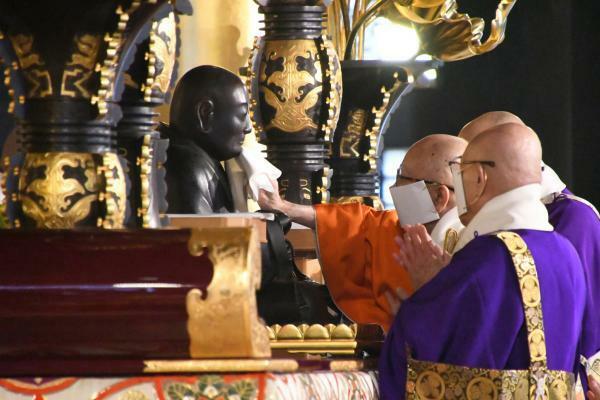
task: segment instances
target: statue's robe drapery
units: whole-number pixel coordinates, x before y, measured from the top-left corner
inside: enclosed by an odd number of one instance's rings
[[[450,264],[403,303],[393,323],[380,357],[380,391],[382,399],[404,399],[405,393],[407,363],[406,346],[410,347],[413,357],[420,360],[491,369],[527,369],[529,365],[529,354],[521,295],[511,258],[504,244],[493,235],[480,235],[455,253]],[[578,255],[569,241],[554,231],[515,230],[527,244],[536,263],[541,289],[548,362],[549,369],[577,372],[578,366],[579,343],[586,300],[586,285]]]
[[[167,151],[166,174],[167,190],[168,212],[174,214],[205,214],[234,212],[233,200],[229,185],[227,176],[220,162],[190,140],[179,137],[170,137],[170,143]]]
[[[400,232],[396,211],[377,211],[370,207],[356,203],[349,204],[315,205],[316,219],[316,228],[320,263],[327,286],[335,302],[346,315],[354,321],[360,323],[377,323],[387,331],[393,318],[393,308],[389,301],[390,295],[397,296],[399,292],[409,294],[413,292],[407,272],[394,259],[392,254],[396,251],[395,238]]]
[[[564,190],[552,197],[550,201],[546,201],[546,207],[548,211],[550,223],[554,226],[556,232],[567,238],[574,246],[580,258],[584,270],[589,296],[589,305],[587,310],[584,329],[583,352],[588,357],[600,351],[600,220],[596,209],[585,201],[574,196],[568,189]]]

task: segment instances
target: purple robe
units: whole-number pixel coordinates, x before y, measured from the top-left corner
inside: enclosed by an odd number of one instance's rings
[[[600,351],[600,298],[600,221],[595,211],[586,204],[565,196],[558,196],[552,203],[546,204],[549,220],[555,231],[567,238],[573,245],[579,256],[585,277],[588,294],[580,348],[581,353],[588,358]],[[580,367],[583,386],[587,391],[587,381],[582,378],[586,376],[584,367]],[[573,194],[566,188],[562,193],[566,195]]]
[[[386,340],[380,359],[380,393],[382,399],[404,399],[407,367],[406,344],[411,348],[413,357],[420,360],[491,369],[527,369],[530,363],[525,322],[520,290],[511,257],[503,242],[491,234],[476,238],[455,254],[450,264],[402,304]],[[526,242],[536,263],[541,290],[549,369],[577,372],[579,358],[578,344],[581,333],[586,297],[585,280],[579,258],[570,242],[557,233],[531,230],[515,230]]]
[[[600,221],[594,210],[584,203],[564,196],[559,196],[551,203],[546,205],[549,216],[549,221],[554,227],[556,231],[568,239],[574,246],[580,258],[586,279],[588,295],[588,302],[585,316],[581,351],[587,358],[600,351],[600,300]],[[572,193],[566,189],[561,193],[569,195]]]

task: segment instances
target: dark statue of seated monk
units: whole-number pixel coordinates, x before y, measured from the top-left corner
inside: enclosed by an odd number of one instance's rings
[[[235,211],[227,176],[220,162],[237,156],[241,153],[244,136],[252,131],[248,113],[248,100],[244,85],[240,78],[225,69],[213,66],[199,66],[187,72],[179,81],[175,89],[170,109],[170,124],[161,128],[161,133],[171,141],[167,153],[166,171],[168,212],[180,214],[196,214],[225,213]]]
[[[238,156],[242,150],[241,144],[244,138],[251,130],[248,112],[248,101],[244,85],[236,75],[224,69],[212,66],[201,66],[188,71],[180,80],[176,86],[170,110],[170,125],[162,127],[161,132],[170,140],[166,169],[168,213],[193,214],[221,213],[234,212],[232,197],[227,176],[220,162]],[[285,231],[289,230],[291,224],[286,216],[276,216],[274,221],[267,221],[268,244],[262,245],[263,268],[261,289],[257,297],[259,313],[269,324],[280,323],[337,323],[343,321],[343,316],[333,303],[325,286],[312,282],[298,270],[293,261],[293,251],[284,238]]]

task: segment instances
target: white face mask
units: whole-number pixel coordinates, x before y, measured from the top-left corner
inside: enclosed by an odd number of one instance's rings
[[[453,179],[453,183],[455,191],[455,198],[458,214],[461,215],[465,214],[468,210],[464,188],[463,182],[462,175],[459,164],[452,164],[451,169]]]
[[[398,216],[399,221],[401,226],[419,224],[423,224],[437,220],[440,218],[435,207],[428,190],[424,181],[419,181],[408,185],[391,187],[390,191]]]

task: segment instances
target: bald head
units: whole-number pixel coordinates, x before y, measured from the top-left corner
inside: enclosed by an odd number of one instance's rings
[[[402,174],[406,176],[439,182],[448,186],[452,186],[452,176],[447,162],[463,154],[467,146],[467,142],[459,137],[443,134],[433,134],[425,137],[414,144],[410,147],[402,163]]]
[[[494,196],[524,185],[541,182],[541,172],[540,167],[542,152],[540,141],[534,131],[523,125],[511,123],[498,126],[481,133],[468,146],[463,157],[463,161],[476,160],[493,160],[496,166],[487,169],[489,189],[496,193],[489,193]]]
[[[500,125],[512,123],[512,124],[525,125],[519,117],[509,112],[503,111],[492,111],[483,114],[466,124],[457,135],[468,142],[470,142],[481,133]]]

